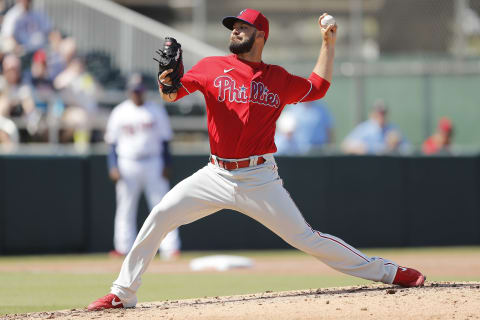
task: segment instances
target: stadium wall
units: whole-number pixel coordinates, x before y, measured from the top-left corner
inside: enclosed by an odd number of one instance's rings
[[[480,245],[480,157],[431,157],[325,156],[321,157],[277,157],[280,173],[286,187],[309,223],[317,230],[335,235],[358,247],[442,246],[453,245]],[[105,155],[71,156],[0,156],[0,254],[16,254],[109,251],[112,247],[115,200],[114,185],[108,179]],[[180,228],[184,250],[209,250],[289,248],[287,244],[260,224],[241,214],[225,210]],[[207,156],[181,156],[174,156],[172,186],[205,165]],[[142,224],[148,213],[146,200],[140,201],[138,225]]]

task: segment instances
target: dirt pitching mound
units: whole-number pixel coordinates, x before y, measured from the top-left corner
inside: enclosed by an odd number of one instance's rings
[[[390,285],[376,285],[282,292],[267,292],[256,294],[148,303],[139,304],[134,309],[115,309],[93,312],[73,309],[65,311],[33,313],[17,315],[9,315],[4,318],[10,320],[17,319],[113,319],[117,320],[142,319],[184,320],[199,319],[211,320],[220,319],[246,320],[257,319],[265,320],[298,319],[421,319],[480,319],[480,283],[474,282],[459,283],[442,282],[440,283],[428,283],[424,287],[405,289]]]

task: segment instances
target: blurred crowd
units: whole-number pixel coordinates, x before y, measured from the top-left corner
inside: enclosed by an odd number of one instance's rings
[[[17,0],[9,8],[4,0],[0,0],[0,151],[14,151],[18,143],[31,142],[74,143],[78,145],[86,145],[90,142],[103,141],[103,131],[98,100],[101,90],[100,83],[104,84],[111,80],[118,89],[121,76],[117,70],[101,68],[109,64],[108,57],[95,55],[80,56],[75,39],[54,28],[48,16],[33,7],[33,0]],[[307,103],[300,103],[294,106],[287,106],[278,121],[275,139],[280,155],[295,155],[316,154],[335,149],[333,145],[338,144],[342,152],[355,155],[407,154],[413,151],[412,146],[398,127],[389,121],[389,111],[386,103],[379,100],[372,107],[369,119],[355,127],[343,141],[335,141],[335,123],[328,107],[323,100]],[[453,124],[448,118],[441,118],[435,131],[423,144],[421,150],[425,154],[450,154],[454,129]],[[97,70],[95,77],[87,70]]]
[[[333,118],[326,104],[322,101],[302,103],[295,106],[287,106],[278,121],[275,139],[279,154],[286,155],[304,155],[328,152],[334,141],[334,125]],[[377,100],[371,108],[369,119],[357,125],[345,138],[341,143],[341,149],[343,153],[354,155],[405,155],[413,153],[414,149],[400,129],[388,119],[389,110],[384,100]],[[426,155],[452,154],[451,146],[453,137],[453,122],[446,117],[442,117],[439,121],[435,132],[423,142],[421,152]]]
[[[81,143],[90,141],[91,124],[97,110],[98,87],[92,75],[86,71],[84,61],[78,53],[75,39],[62,34],[59,30],[54,29],[46,14],[35,10],[31,0],[18,0],[8,9],[4,1],[0,2],[0,145],[5,149],[14,149],[19,142],[72,142]]]

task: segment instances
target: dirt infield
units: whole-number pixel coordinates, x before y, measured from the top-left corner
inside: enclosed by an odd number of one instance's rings
[[[119,309],[91,312],[73,309],[65,311],[34,313],[19,315],[9,315],[4,318],[10,320],[31,319],[117,319],[127,320],[136,319],[189,320],[193,319],[210,320],[220,319],[243,320],[260,319],[264,320],[323,319],[480,319],[480,282],[455,283],[451,282],[428,283],[422,288],[405,289],[389,285],[375,285],[286,292],[267,292],[258,294],[172,301],[139,304],[134,309]]]
[[[390,252],[375,251],[370,253],[386,256],[405,265],[411,266],[421,270],[430,278],[425,287],[412,289],[404,289],[390,285],[376,284],[352,287],[325,288],[313,290],[275,292],[173,301],[149,302],[140,301],[136,308],[95,312],[88,312],[83,308],[51,312],[0,315],[0,319],[14,320],[35,319],[159,319],[163,320],[200,319],[246,319],[250,320],[289,319],[480,319],[480,255],[477,248],[453,248],[438,250],[401,250]],[[55,258],[51,259],[5,259],[0,265],[0,272],[55,273],[77,274],[102,273],[117,273],[124,259],[112,259],[86,256],[72,259]],[[232,276],[240,274],[255,275],[329,275],[336,276],[337,272],[307,255],[286,253],[266,256],[262,254],[252,255],[254,267],[246,269],[233,269],[222,274]],[[191,274],[189,263],[192,256],[185,255],[180,260],[166,263],[156,259],[150,266],[148,272],[156,274]],[[443,278],[443,280],[456,279],[456,282],[433,282]],[[474,282],[459,282],[464,279],[475,280]],[[201,271],[209,274],[213,271]]]

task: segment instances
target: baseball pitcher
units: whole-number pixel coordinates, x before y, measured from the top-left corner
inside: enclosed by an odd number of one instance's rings
[[[118,277],[114,283],[109,294],[88,305],[89,310],[135,306],[137,301],[136,294],[141,282],[141,278],[161,241],[168,232],[179,226],[190,223],[225,208],[236,210],[263,224],[291,245],[311,255],[340,272],[370,280],[410,287],[423,285],[425,278],[420,272],[410,268],[399,267],[396,263],[379,257],[369,257],[336,237],[316,230],[307,223],[281,182],[273,154],[277,151],[274,143],[275,123],[285,105],[320,99],[325,95],[332,81],[332,75],[337,25],[320,23],[326,14],[319,17],[319,28],[323,39],[318,59],[308,79],[292,75],[280,66],[265,63],[262,59],[262,51],[269,38],[269,22],[263,14],[253,9],[245,9],[236,16],[223,18],[223,25],[231,30],[229,47],[232,54],[227,56],[204,58],[182,77],[183,68],[172,62],[181,60],[180,46],[171,39],[166,39],[164,48],[160,52],[159,88],[165,101],[175,101],[198,90],[205,96],[211,153],[208,164],[175,186],[152,211],[138,235],[132,249],[125,259]]]

